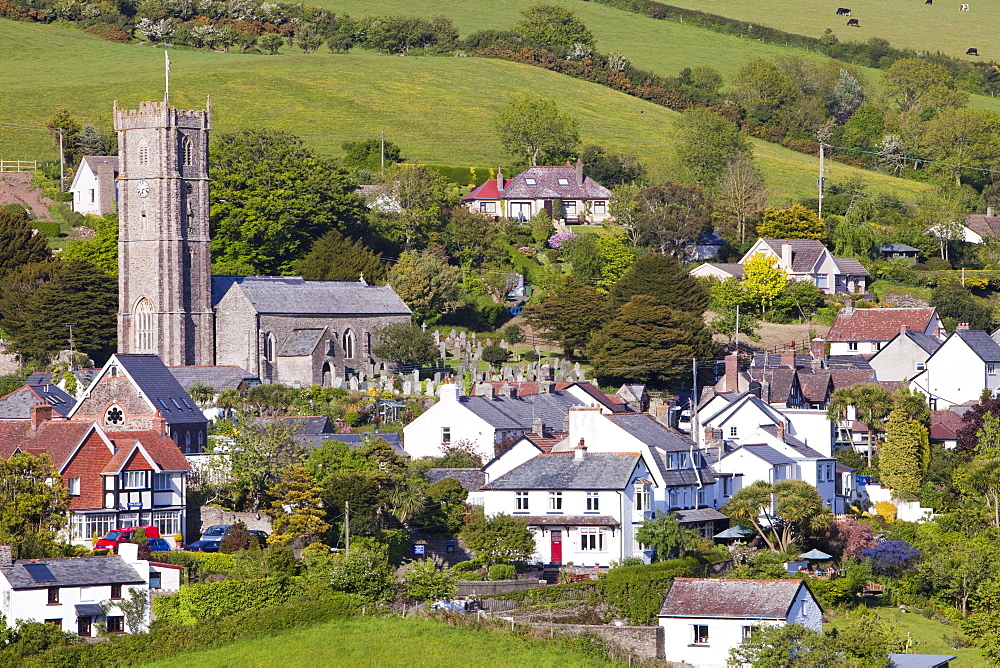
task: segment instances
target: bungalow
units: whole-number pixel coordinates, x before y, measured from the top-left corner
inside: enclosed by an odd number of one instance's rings
[[[462,199],[470,211],[497,217],[504,217],[525,222],[543,210],[554,220],[600,224],[611,218],[608,204],[612,196],[611,191],[585,175],[583,163],[578,158],[575,167],[569,163],[559,166],[534,166],[528,168],[512,179],[504,179],[502,171],[498,170],[497,176],[474,189]]]
[[[761,238],[751,247],[738,263],[744,266],[748,260],[759,254],[772,258],[778,267],[788,275],[789,279],[813,283],[823,294],[848,293],[865,294],[870,273],[856,260],[848,258],[836,258],[819,240],[785,239],[767,239]],[[707,263],[696,268],[690,272],[692,276],[722,278],[722,274],[734,274],[734,270],[721,268],[726,266]]]
[[[942,410],[979,398],[985,389],[995,396],[1000,388],[1000,347],[986,331],[972,330],[960,325],[927,360],[923,371],[914,376],[910,382],[911,390],[923,392],[928,398],[928,402],[932,410]]]
[[[971,214],[966,217],[962,229],[962,240],[968,243],[975,243],[980,244],[989,239],[995,239],[1000,238],[1000,217],[996,216],[994,206],[988,206],[985,214]]]
[[[850,354],[873,355],[902,331],[904,327],[909,331],[922,334],[939,340],[943,339],[945,329],[936,308],[901,308],[857,309],[851,304],[839,311],[826,337],[832,355],[845,355]]]
[[[910,264],[914,264],[918,261],[919,249],[903,244],[884,244],[880,246],[880,254],[883,260],[894,260],[898,259],[903,260]]]
[[[664,629],[665,657],[669,662],[690,664],[696,668],[725,668],[728,664],[729,652],[763,625],[784,626],[788,624],[798,624],[818,632],[822,630],[822,609],[802,580],[751,580],[675,578],[658,614],[659,625]]]
[[[117,189],[117,180],[119,168],[119,158],[115,156],[83,156],[69,191],[73,194],[72,207],[75,213],[102,215],[116,211]]]

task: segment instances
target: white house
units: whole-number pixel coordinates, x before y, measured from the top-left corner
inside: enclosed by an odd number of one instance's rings
[[[927,360],[941,346],[941,341],[936,337],[920,332],[910,331],[904,323],[898,334],[887,342],[881,348],[869,361],[880,381],[908,381],[920,372],[924,371]]]
[[[642,551],[634,539],[635,528],[650,515],[652,500],[650,472],[640,453],[590,453],[585,444],[580,444],[571,452],[531,453],[529,447],[524,447],[526,454],[535,454],[521,464],[491,480],[481,491],[487,516],[499,513],[509,514],[526,520],[535,538],[534,562],[606,567],[626,557],[637,556],[648,561],[650,554]]]
[[[8,625],[20,620],[54,624],[64,631],[73,632],[82,637],[96,637],[98,621],[105,623],[109,632],[118,633],[142,631],[148,623],[150,578],[152,570],[148,561],[137,559],[137,545],[122,544],[119,556],[54,558],[33,560],[12,560],[10,546],[0,546],[0,611]],[[146,594],[146,616],[138,628],[127,628],[125,617],[119,609],[113,608],[106,615],[100,603],[129,600],[132,589]],[[167,584],[179,583],[179,570],[175,567],[156,568],[156,573],[169,572]]]
[[[584,174],[583,162],[578,159],[576,165],[544,166],[529,167],[513,179],[505,180],[502,173],[498,170],[497,176],[474,189],[462,199],[470,211],[492,216],[509,218],[525,222],[544,209],[553,220],[576,222],[585,219],[588,223],[599,224],[611,218],[609,211],[609,201],[612,197],[611,191]]]
[[[921,333],[932,338],[943,339],[945,331],[942,321],[935,308],[895,308],[859,309],[849,306],[839,311],[826,337],[832,355],[873,355],[901,332],[904,327],[910,332]]]
[[[961,228],[962,242],[981,244],[986,240],[1000,238],[1000,217],[996,216],[994,206],[988,206],[985,214],[971,214],[966,217]]]
[[[798,624],[818,632],[822,631],[822,609],[802,580],[750,580],[675,578],[658,615],[659,625],[664,628],[665,657],[668,662],[689,664],[697,668],[723,668],[727,666],[730,651],[762,625],[779,626]]]
[[[822,409],[777,409],[750,393],[736,394],[717,394],[698,409],[698,422],[700,427],[696,435],[699,448],[711,447],[709,442],[728,441],[740,443],[763,427],[782,431],[787,437],[792,438],[825,456],[832,456],[834,437],[834,430]]]
[[[745,265],[748,260],[759,254],[773,259],[776,266],[785,272],[791,280],[810,282],[825,294],[844,293],[865,293],[869,272],[856,260],[848,258],[836,258],[819,240],[787,239],[769,239],[759,238],[740,260],[739,265]],[[734,275],[734,271],[726,265],[715,265],[707,263],[689,272],[694,276],[723,278],[723,274]]]
[[[83,156],[69,191],[73,194],[73,211],[83,214],[93,214],[102,215],[116,211],[118,164],[118,156]]]
[[[984,331],[967,329],[960,325],[926,361],[924,370],[911,379],[910,386],[911,390],[923,392],[927,397],[932,410],[944,410],[952,406],[979,399],[984,389],[995,395],[1000,387],[1000,346]]]

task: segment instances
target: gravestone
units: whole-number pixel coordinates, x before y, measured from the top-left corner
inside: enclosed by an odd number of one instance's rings
[[[429,378],[426,382],[425,396],[433,397],[436,394],[435,389],[435,382]]]
[[[357,376],[351,375],[349,382],[349,386],[352,391],[359,391],[359,384]]]

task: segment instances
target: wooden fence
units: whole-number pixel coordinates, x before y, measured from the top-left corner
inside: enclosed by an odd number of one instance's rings
[[[457,581],[457,597],[483,596],[509,593],[538,587],[541,581],[537,579],[519,579],[515,580],[481,581]]]
[[[35,171],[37,170],[37,161],[6,160],[0,160],[0,172],[12,172]]]

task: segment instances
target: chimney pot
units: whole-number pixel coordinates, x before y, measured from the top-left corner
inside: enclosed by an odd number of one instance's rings
[[[499,167],[497,171],[496,182],[497,190],[502,192],[504,188],[504,179],[502,171]]]
[[[987,209],[986,215],[989,217],[994,217],[995,215],[995,208],[992,206],[988,206]]]
[[[539,394],[547,394],[552,392],[554,383],[551,381],[538,381],[538,390]]]
[[[791,269],[792,265],[792,259],[793,255],[792,251],[792,247],[790,243],[783,243],[781,247],[781,262],[786,268]]]
[[[582,460],[587,450],[584,439],[581,438],[578,445],[574,450],[574,459],[578,460]]]
[[[52,406],[49,404],[44,402],[40,402],[33,405],[30,410],[31,428],[32,432],[37,431],[41,424],[52,419]]]
[[[908,325],[904,323],[900,325],[900,335],[906,335],[908,331]]]
[[[786,436],[786,428],[784,422],[777,424],[777,436],[780,441],[785,442]]]
[[[9,566],[13,565],[12,550],[11,546],[4,545],[0,545],[0,567]]]
[[[795,345],[794,341],[788,344],[781,356],[781,366],[794,369],[796,367],[795,358]]]
[[[958,323],[956,327],[956,331],[959,330],[968,330],[971,328],[970,327],[969,323]]]

